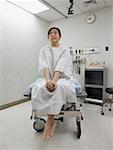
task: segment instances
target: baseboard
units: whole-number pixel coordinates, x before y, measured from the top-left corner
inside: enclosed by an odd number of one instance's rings
[[[9,103],[5,104],[0,106],[0,110],[7,109],[5,108],[11,107],[17,105],[21,103],[23,103],[30,100],[31,99],[25,98],[23,99],[22,99]]]

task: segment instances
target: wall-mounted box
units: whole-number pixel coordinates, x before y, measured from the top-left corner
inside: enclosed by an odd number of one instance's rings
[[[69,52],[73,55],[80,55],[93,54],[99,54],[100,53],[100,49],[101,48],[97,47],[92,48],[94,47],[90,48],[82,48],[78,49],[80,48],[76,49],[73,49]]]
[[[84,54],[99,54],[100,52],[100,48],[84,48]]]
[[[96,67],[94,68],[86,68],[85,71],[85,88],[87,95],[86,101],[87,99],[87,101],[91,101],[95,102],[95,101],[99,103],[102,103],[103,99],[106,97],[106,93],[105,90],[107,86],[107,68],[103,68],[105,67],[101,68],[100,66],[100,68],[96,68]]]

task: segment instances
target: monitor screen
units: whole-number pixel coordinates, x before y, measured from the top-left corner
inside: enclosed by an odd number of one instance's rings
[[[85,70],[85,84],[92,84],[99,85],[103,85],[103,71],[96,71],[98,70],[94,71]]]

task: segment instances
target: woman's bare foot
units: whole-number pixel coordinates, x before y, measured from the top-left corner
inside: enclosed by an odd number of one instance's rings
[[[51,136],[52,136],[54,132],[55,125],[54,122],[55,124],[54,120],[54,116],[52,115],[48,115],[48,118],[46,123],[45,126],[42,137],[44,141],[45,140],[49,140]]]
[[[46,122],[45,127],[42,135],[42,139],[45,140],[49,140],[50,138],[50,134],[49,136],[50,130],[49,124],[48,126]]]
[[[56,124],[55,120],[54,120],[51,126],[50,135],[51,136],[53,136],[56,125]]]

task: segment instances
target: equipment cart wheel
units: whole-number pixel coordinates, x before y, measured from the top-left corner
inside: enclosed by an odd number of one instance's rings
[[[33,124],[34,131],[35,129],[38,133],[39,132],[43,131],[46,121],[42,118],[39,118],[35,119],[35,120]]]
[[[76,118],[77,131],[77,138],[79,139],[81,135],[81,122],[79,117]]]
[[[101,112],[102,115],[104,115],[104,112]]]

